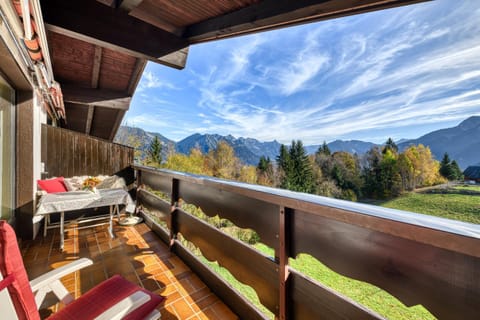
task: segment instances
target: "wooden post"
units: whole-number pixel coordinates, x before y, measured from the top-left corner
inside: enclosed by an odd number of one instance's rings
[[[277,259],[279,266],[279,306],[278,319],[283,320],[289,319],[289,312],[288,308],[289,302],[289,284],[288,286],[289,270],[288,264],[290,241],[290,223],[291,209],[281,206],[279,213],[279,251],[277,255]]]
[[[171,203],[171,209],[169,217],[170,239],[170,250],[174,249],[175,240],[177,236],[177,229],[178,231],[176,218],[177,208],[179,204],[179,180],[177,179],[172,179]]]
[[[139,192],[141,188],[142,182],[141,180],[142,176],[142,171],[140,170],[134,169],[134,173],[136,177],[136,187],[135,194],[136,198],[135,205],[135,213],[138,214],[140,209],[139,206],[138,196],[140,192]]]

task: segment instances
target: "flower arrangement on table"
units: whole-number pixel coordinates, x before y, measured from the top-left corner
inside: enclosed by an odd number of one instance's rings
[[[96,192],[96,187],[101,181],[99,178],[95,177],[89,177],[85,179],[82,184],[82,189],[85,190],[93,192]]]

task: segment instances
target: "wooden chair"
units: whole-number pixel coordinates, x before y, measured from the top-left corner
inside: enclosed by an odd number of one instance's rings
[[[90,259],[82,258],[62,267],[53,270],[29,282],[13,228],[4,221],[0,221],[0,319],[30,319],[35,320],[40,319],[38,308],[42,303],[47,293],[53,292],[59,300],[63,302],[66,306],[56,313],[52,315],[47,319],[77,319],[81,320],[94,319],[125,319],[129,320],[140,319],[160,319],[160,313],[156,308],[165,298],[154,294],[132,283],[117,275],[103,282],[90,290],[75,301],[60,281],[63,276],[76,271],[93,263]]]

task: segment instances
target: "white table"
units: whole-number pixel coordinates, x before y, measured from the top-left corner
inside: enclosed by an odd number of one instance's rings
[[[45,217],[44,228],[44,236],[46,236],[47,229],[54,228],[59,226],[61,238],[60,241],[60,247],[63,251],[64,243],[65,212],[76,210],[108,206],[110,207],[109,218],[109,232],[111,237],[114,238],[113,229],[113,218],[116,213],[119,218],[119,205],[126,205],[126,212],[134,212],[135,206],[128,192],[122,189],[100,189],[95,192],[85,191],[75,191],[56,193],[51,193],[43,195],[39,201],[35,215]],[[56,224],[50,224],[50,214],[60,212],[60,222]],[[99,219],[98,217],[88,220],[90,221]]]

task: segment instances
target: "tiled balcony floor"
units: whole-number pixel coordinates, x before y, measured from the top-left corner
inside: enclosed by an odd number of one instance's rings
[[[62,253],[59,249],[59,234],[58,229],[50,230],[45,238],[40,233],[34,241],[22,241],[21,248],[26,268],[30,279],[73,260],[83,257],[92,259],[94,264],[62,279],[68,290],[77,297],[99,283],[115,274],[121,274],[127,279],[156,293],[165,296],[166,300],[159,307],[163,320],[172,319],[237,319],[230,309],[212,293],[200,279],[175,255],[171,253],[166,245],[143,223],[133,227],[114,226],[115,240],[109,237],[106,225],[78,230],[77,228],[68,229],[65,238],[65,249]],[[63,307],[61,303],[56,303],[56,298],[52,296],[47,298],[41,308],[41,316],[45,317]]]

